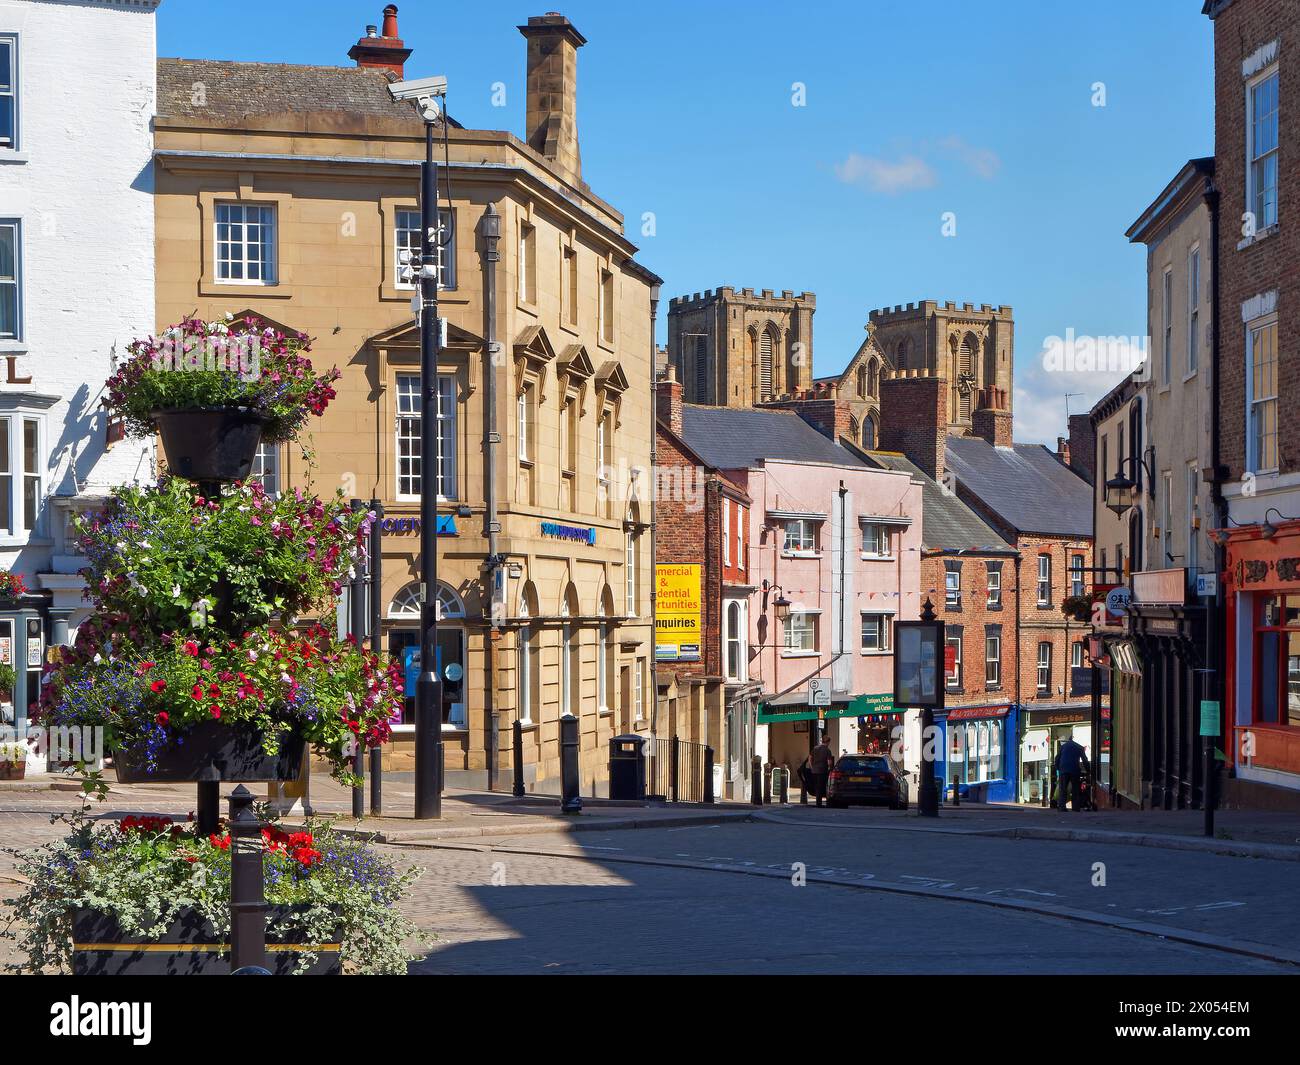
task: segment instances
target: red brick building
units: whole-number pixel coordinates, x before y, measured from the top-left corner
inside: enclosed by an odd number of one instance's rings
[[[1218,376],[1216,465],[1220,538],[1224,543],[1220,596],[1226,615],[1228,656],[1223,701],[1224,718],[1233,735],[1223,737],[1234,779],[1230,789],[1245,792],[1247,783],[1273,803],[1279,787],[1300,792],[1300,576],[1295,563],[1300,548],[1300,360],[1300,122],[1300,6],[1290,0],[1207,0],[1202,10],[1214,23],[1215,75],[1215,179],[1218,187],[1216,336]]]
[[[750,497],[742,488],[705,462],[682,438],[682,386],[670,367],[667,378],[658,382],[655,542],[656,588],[661,580],[694,582],[694,571],[683,567],[699,566],[700,636],[697,653],[656,629],[656,715],[652,732],[710,745],[721,768],[721,797],[742,797],[747,793],[760,685],[749,682],[747,634],[750,598],[756,591],[749,578]]]

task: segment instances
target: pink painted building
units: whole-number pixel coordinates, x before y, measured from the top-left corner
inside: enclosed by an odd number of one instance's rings
[[[734,409],[685,405],[682,410],[682,436],[693,450],[745,491],[751,500],[745,537],[749,564],[745,585],[724,585],[723,596],[743,603],[743,611],[723,610],[725,630],[738,615],[744,629],[743,674],[727,678],[730,683],[761,683],[762,692],[754,726],[754,749],[766,762],[796,770],[808,752],[819,718],[835,751],[887,750],[893,729],[905,721],[892,707],[894,622],[919,617],[922,485],[907,473],[875,468],[792,413],[774,410]],[[830,705],[819,711],[810,706],[809,681],[829,682]],[[724,631],[722,639],[735,642],[739,633]]]

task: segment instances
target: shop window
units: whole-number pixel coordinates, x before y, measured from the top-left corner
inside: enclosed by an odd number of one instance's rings
[[[1277,724],[1300,728],[1300,595],[1258,596],[1254,639],[1256,670],[1255,693],[1256,721],[1262,724]]]

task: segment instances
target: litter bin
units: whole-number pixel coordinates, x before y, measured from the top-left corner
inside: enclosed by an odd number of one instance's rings
[[[609,795],[610,799],[635,800],[644,800],[646,796],[646,762],[643,737],[636,735],[621,735],[610,739],[609,772]]]

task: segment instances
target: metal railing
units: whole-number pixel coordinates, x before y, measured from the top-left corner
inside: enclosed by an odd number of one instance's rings
[[[646,786],[647,798],[678,802],[705,802],[712,798],[706,777],[712,772],[707,745],[682,740],[676,737],[666,738],[653,737],[646,740]]]

